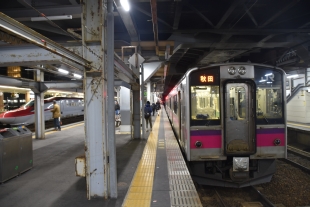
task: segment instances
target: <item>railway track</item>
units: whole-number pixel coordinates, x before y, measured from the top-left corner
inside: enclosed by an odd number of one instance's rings
[[[274,207],[274,205],[261,193],[253,186],[238,189],[232,188],[217,187],[203,186],[199,186],[197,190],[200,196],[203,206],[220,207],[237,207],[241,206],[254,207]]]
[[[287,149],[288,154],[287,159],[280,159],[287,163],[293,165],[293,166],[298,168],[309,174],[310,174],[310,153],[291,146],[288,146],[288,151]]]

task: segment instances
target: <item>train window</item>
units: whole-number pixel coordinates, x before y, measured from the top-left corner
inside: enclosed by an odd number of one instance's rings
[[[246,89],[242,86],[237,86],[235,87],[231,87],[229,91],[229,103],[228,116],[229,116],[231,120],[241,120],[246,118],[247,109],[246,104],[247,106],[246,95]]]
[[[194,120],[206,120],[206,119],[210,120],[215,119],[219,120],[220,118],[220,112],[219,91],[219,86],[191,86],[191,119]]]
[[[173,110],[176,115],[177,113],[178,106],[177,102],[177,98],[176,94],[173,98]]]
[[[284,123],[284,119],[283,115],[284,105],[283,101],[284,97],[283,91],[286,89],[283,86],[283,74],[277,70],[267,69],[262,67],[258,69],[260,70],[255,70],[255,80],[257,88],[256,91],[256,118],[257,124],[280,124]]]
[[[31,101],[27,103],[24,105],[24,108],[32,107],[34,105],[34,101]]]
[[[282,118],[282,104],[283,106],[282,99],[282,91],[280,88],[276,88],[270,89],[264,88],[266,89],[258,89],[256,94],[257,98],[256,109],[257,107],[257,118],[262,118],[260,119],[268,118],[266,119]]]

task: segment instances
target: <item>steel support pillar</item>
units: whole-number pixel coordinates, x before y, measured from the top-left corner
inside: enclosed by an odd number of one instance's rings
[[[149,82],[151,81],[147,82],[147,100],[148,102],[149,100],[152,105],[151,94],[151,82]]]
[[[83,12],[82,25],[86,25],[82,27],[83,58],[90,60],[92,69],[84,73],[84,92],[85,112],[84,116],[85,122],[85,147],[86,169],[87,199],[90,199],[100,197],[107,199],[109,195],[108,190],[108,154],[107,150],[108,146],[107,135],[106,104],[107,93],[105,71],[106,66],[105,61],[105,53],[102,51],[106,51],[104,39],[105,39],[105,25],[106,11],[103,0],[89,0],[83,2]]]
[[[141,138],[141,123],[140,106],[140,90],[134,90],[132,91],[133,95],[133,138]]]
[[[120,93],[120,102],[121,120],[120,131],[123,132],[130,132],[131,130],[131,117],[130,104],[128,103],[132,103],[130,101],[131,96],[130,89],[129,89],[125,87],[121,86]]]
[[[44,93],[42,92],[40,93],[35,93],[35,105],[34,103],[35,111],[35,138],[38,139],[45,139],[45,125],[44,106]],[[34,80],[39,82],[43,82],[44,80],[44,72],[43,72],[39,70],[35,70],[34,75]]]
[[[107,56],[107,102],[108,108],[107,112],[108,118],[107,122],[108,124],[108,146],[109,166],[108,164],[109,170],[109,194],[110,198],[117,198],[117,176],[116,155],[115,132],[115,111],[113,110],[115,106],[114,103],[114,23],[113,4],[113,0],[108,0],[107,7],[107,12],[108,10],[107,17]],[[103,38],[104,40],[104,35]]]
[[[145,88],[144,85],[144,68],[143,64],[144,66],[143,62],[141,65],[140,72],[141,76],[140,81],[140,85],[141,101],[141,113],[142,129],[142,138],[145,139],[146,139],[145,132],[145,127],[144,110],[145,105],[144,88]]]

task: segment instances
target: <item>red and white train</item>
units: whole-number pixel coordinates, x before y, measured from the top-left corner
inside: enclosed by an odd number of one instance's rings
[[[75,116],[84,115],[84,101],[82,98],[58,97],[52,97],[50,98],[44,99],[44,111],[45,121],[52,120],[52,112],[50,111],[53,107],[53,100],[56,100],[60,107],[61,111],[61,116],[62,118]],[[34,106],[34,101],[32,100],[19,108],[14,110],[4,112],[0,114],[0,123],[3,125],[27,125],[31,124],[35,122],[35,118],[34,113],[35,113]]]
[[[285,83],[285,72],[278,67],[248,63],[228,63],[190,69],[169,94],[166,98],[166,111],[180,145],[188,162],[189,169],[194,180],[200,184],[207,185],[233,187],[243,187],[262,183],[270,181],[276,169],[275,165],[278,158],[286,158],[287,146]]]

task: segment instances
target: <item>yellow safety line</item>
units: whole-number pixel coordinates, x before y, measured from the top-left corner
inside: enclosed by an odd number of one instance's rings
[[[149,207],[151,204],[152,193],[154,176],[156,160],[157,143],[160,119],[160,116],[157,116],[155,123],[154,123],[152,131],[149,136],[140,161],[139,162],[138,166],[130,186],[125,199],[122,206],[125,207]]]
[[[82,125],[84,125],[84,123],[79,123],[81,124],[77,124],[66,127],[62,127],[62,131],[65,130],[75,127]],[[51,130],[53,131],[49,131],[45,133],[46,135],[51,134],[56,132],[60,133],[57,131]],[[34,136],[33,134],[32,139],[35,139],[35,135]]]

